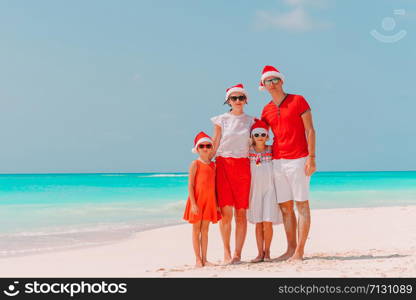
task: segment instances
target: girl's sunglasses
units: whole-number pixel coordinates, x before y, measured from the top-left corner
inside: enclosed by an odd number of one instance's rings
[[[203,148],[211,149],[212,147],[212,145],[210,144],[199,144],[198,147],[200,149],[205,149]]]
[[[257,137],[262,136],[260,137],[265,137],[268,135],[265,133],[260,133],[262,134],[256,133],[252,135],[257,138]]]
[[[228,99],[234,102],[238,100],[240,101],[244,101],[246,100],[246,96],[242,95],[243,96],[230,96]]]
[[[271,83],[276,84],[278,83],[280,79],[278,78],[273,78],[271,79],[263,81],[265,82],[263,83],[267,86],[271,85]]]

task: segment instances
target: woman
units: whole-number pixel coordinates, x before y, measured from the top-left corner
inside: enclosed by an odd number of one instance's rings
[[[244,113],[244,107],[248,99],[247,94],[242,84],[238,84],[226,90],[226,100],[224,104],[231,106],[231,110],[221,115],[211,118],[211,120],[214,124],[214,149],[216,156],[216,181],[217,199],[222,215],[222,219],[220,223],[220,228],[224,246],[224,264],[235,263],[241,262],[241,254],[245,239],[247,230],[247,225],[246,210],[248,209],[249,201],[251,176],[250,171],[250,163],[248,158],[250,143],[250,129],[254,122],[254,118]],[[233,215],[233,209],[236,222],[236,234],[235,251],[233,256],[231,256],[230,242],[231,230],[231,223]]]

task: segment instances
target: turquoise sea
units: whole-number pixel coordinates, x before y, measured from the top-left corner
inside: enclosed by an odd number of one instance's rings
[[[46,251],[106,243],[126,237],[138,231],[180,222],[187,197],[187,173],[129,173],[123,174],[0,174],[0,256],[22,255],[35,252]],[[317,209],[411,205],[416,205],[416,171],[404,172],[318,172],[311,179],[311,207]]]

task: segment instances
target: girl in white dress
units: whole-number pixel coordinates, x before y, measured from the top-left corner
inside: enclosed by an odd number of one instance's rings
[[[249,153],[251,173],[251,181],[250,200],[248,214],[248,219],[250,223],[256,224],[256,238],[258,250],[258,256],[250,262],[270,261],[270,249],[273,233],[273,224],[278,224],[282,223],[282,215],[277,201],[275,188],[273,179],[272,162],[272,147],[265,144],[268,139],[268,127],[263,121],[256,119],[254,124],[251,129],[251,135],[253,143],[250,149]]]

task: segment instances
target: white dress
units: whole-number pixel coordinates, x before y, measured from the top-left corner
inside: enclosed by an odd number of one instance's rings
[[[251,184],[249,208],[247,212],[249,223],[271,222],[274,224],[278,224],[282,223],[282,216],[281,211],[278,205],[273,177],[272,158],[272,151],[270,146],[268,146],[264,152],[258,153],[251,147],[249,153],[251,173]]]

